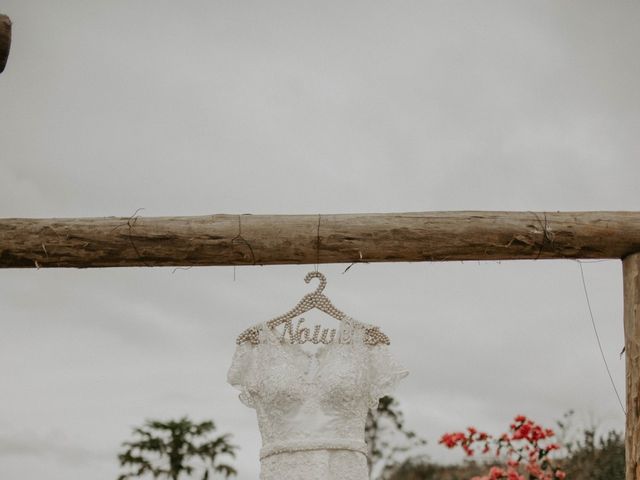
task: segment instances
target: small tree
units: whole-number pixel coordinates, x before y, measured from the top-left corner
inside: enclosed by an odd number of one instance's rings
[[[118,455],[121,467],[128,467],[132,471],[119,475],[118,480],[142,477],[149,474],[156,478],[178,480],[181,474],[191,475],[196,467],[188,463],[194,458],[199,458],[204,470],[202,480],[208,480],[210,472],[219,473],[226,478],[238,474],[236,470],[227,463],[217,463],[219,455],[229,455],[235,457],[236,446],[228,443],[229,433],[215,438],[205,438],[216,429],[212,421],[194,423],[186,417],[176,420],[163,421],[147,420],[144,426],[134,428],[134,433],[138,438],[121,444],[127,449]]]
[[[368,460],[370,479],[387,480],[393,471],[401,464],[397,455],[419,446],[425,445],[427,441],[419,437],[412,431],[405,428],[403,413],[399,410],[397,401],[391,395],[380,398],[376,411],[370,410],[367,416],[365,427],[365,438],[369,451]],[[373,470],[380,470],[377,474]]]

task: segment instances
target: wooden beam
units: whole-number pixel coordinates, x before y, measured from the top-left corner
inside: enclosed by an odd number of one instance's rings
[[[0,268],[176,266],[304,264],[327,263],[542,259],[575,258],[621,258],[631,253],[640,252],[640,212],[530,212],[461,211],[457,212],[432,212],[292,215],[241,215],[221,214],[185,217],[139,217],[55,218],[48,219],[20,218],[0,218]]]
[[[11,42],[11,29],[12,23],[9,17],[0,13],[0,74],[4,71],[7,61],[9,54]]]
[[[635,253],[623,258],[624,312],[624,325],[626,368],[626,401],[627,409],[625,436],[626,480],[640,480],[640,253]]]

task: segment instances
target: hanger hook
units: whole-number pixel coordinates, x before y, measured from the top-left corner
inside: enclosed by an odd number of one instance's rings
[[[310,282],[312,278],[320,278],[320,283],[316,289],[311,295],[320,295],[327,283],[326,278],[323,274],[317,271],[312,271],[307,274],[304,279],[306,283]]]

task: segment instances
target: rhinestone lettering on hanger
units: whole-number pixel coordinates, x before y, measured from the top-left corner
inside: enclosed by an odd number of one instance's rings
[[[295,330],[293,329],[292,319],[289,319],[284,322],[285,326],[281,337],[283,342],[287,341],[287,333],[289,333],[289,343],[293,344],[294,343],[302,344],[309,341],[315,344],[322,343],[326,344],[333,343],[336,335],[336,329],[321,328],[321,325],[315,325],[313,336],[310,335],[310,329],[306,327],[302,327],[302,323],[306,320],[304,318],[300,318],[297,323]],[[328,340],[327,338],[328,333],[331,332],[331,336]],[[322,329],[322,333],[320,334],[320,329]]]

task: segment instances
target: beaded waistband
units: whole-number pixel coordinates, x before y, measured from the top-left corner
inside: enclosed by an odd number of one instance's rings
[[[323,449],[336,450],[350,450],[359,451],[368,457],[368,449],[365,441],[344,439],[322,439],[318,440],[314,439],[312,440],[301,440],[295,441],[275,442],[261,448],[260,453],[260,459],[279,453],[286,452]]]

